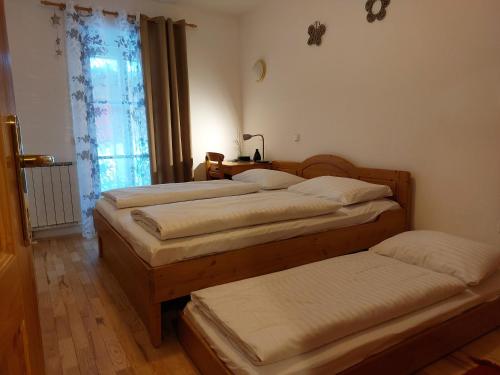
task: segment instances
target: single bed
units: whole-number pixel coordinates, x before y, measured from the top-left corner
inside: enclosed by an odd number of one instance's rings
[[[344,159],[331,155],[317,155],[301,163],[289,162],[273,162],[273,169],[288,172],[306,178],[328,175],[355,178],[369,182],[388,185],[393,191],[391,201],[384,199],[341,209],[338,213],[321,217],[295,220],[232,230],[218,233],[166,241],[160,241],[133,222],[127,210],[117,210],[105,203],[100,203],[94,214],[100,253],[119,282],[148,330],[152,343],[156,346],[161,345],[161,303],[187,295],[194,290],[277,271],[308,263],[365,249],[410,227],[411,207],[411,181],[409,172],[375,169],[359,168]]]
[[[423,307],[370,326],[309,350],[264,363],[256,363],[248,355],[249,351],[242,348],[225,327],[232,327],[231,319],[223,315],[223,325],[204,309],[204,304],[195,300],[187,305],[178,325],[178,335],[182,345],[202,374],[288,375],[305,373],[312,374],[404,374],[411,373],[418,369],[465,344],[475,338],[499,326],[500,322],[500,269],[477,286],[470,286],[446,296],[442,295]],[[260,289],[265,294],[281,293],[286,295],[278,304],[287,300],[286,289],[295,291],[292,299],[296,299],[312,313],[316,313],[309,299],[305,304],[303,293],[287,284],[302,276],[306,280],[321,274],[321,268],[327,260],[287,271],[290,276],[270,275],[267,281],[257,285],[252,279],[243,284],[226,285],[226,292],[214,292],[218,287],[199,292],[213,299],[231,296],[231,300],[237,299],[239,294],[248,294]],[[240,328],[254,325],[245,336],[255,345],[255,336],[271,343],[267,349],[268,354],[275,350],[275,335],[286,334],[281,325],[287,319],[297,325],[303,324],[307,333],[317,331],[314,321],[324,320],[336,307],[326,308],[323,313],[302,322],[294,317],[295,310],[292,305],[275,320],[272,308],[256,307],[257,314],[250,308],[251,314],[234,313],[240,317]],[[364,307],[362,314],[376,316],[368,307],[378,299],[365,297],[360,305]],[[344,299],[349,293],[349,286],[343,285],[329,297]],[[357,254],[344,257],[358,257],[353,262],[362,262],[363,258],[381,256],[369,254]],[[314,289],[314,294],[324,297],[330,287],[325,286]],[[328,275],[315,285],[331,282]],[[293,342],[293,333],[290,337],[281,338],[285,343]],[[307,345],[308,337],[306,334],[298,343]],[[345,312],[339,318],[340,323],[349,319]],[[425,283],[416,283],[409,290],[415,291],[417,285],[421,288]],[[429,271],[435,277],[444,275]],[[262,288],[272,284],[272,289]],[[424,277],[420,273],[416,279]],[[381,280],[376,277],[375,284]],[[255,303],[260,303],[257,296]],[[211,303],[217,308],[217,303]]]

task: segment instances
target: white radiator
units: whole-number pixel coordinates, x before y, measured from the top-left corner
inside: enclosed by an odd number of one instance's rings
[[[25,170],[28,193],[29,206],[31,223],[33,230],[50,228],[75,224],[80,223],[80,213],[79,200],[77,188],[77,179],[75,165],[71,162],[59,162],[49,167],[44,167],[28,168]]]

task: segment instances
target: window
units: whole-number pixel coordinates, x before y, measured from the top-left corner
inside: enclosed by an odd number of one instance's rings
[[[139,64],[135,62],[115,59],[105,56],[90,58],[90,69],[93,89],[92,90],[93,104],[97,114],[95,121],[100,185],[102,191],[124,187],[147,185],[151,183],[147,130],[144,110],[137,110],[143,106],[142,95],[129,95],[128,75],[136,75],[141,72]]]

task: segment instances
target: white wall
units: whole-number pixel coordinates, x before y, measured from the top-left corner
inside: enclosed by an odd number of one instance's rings
[[[239,28],[237,18],[148,0],[84,0],[81,5],[96,5],[112,10],[124,9],[131,13],[140,12],[150,16],[162,15],[176,19],[185,18],[188,22],[198,24],[198,29],[188,29],[188,57],[191,98],[192,144],[195,166],[203,161],[206,151],[220,151],[231,157],[237,156],[233,141],[241,124],[241,109],[239,67]],[[29,153],[52,153],[60,160],[74,160],[74,150],[68,94],[65,56],[56,57],[54,51],[56,32],[49,19],[55,9],[40,5],[38,0],[6,0],[8,33],[12,58],[15,91],[18,111],[22,122],[25,151]],[[60,31],[63,39],[64,35],[61,27]]]
[[[232,140],[241,122],[246,132],[263,132],[266,136],[266,158],[271,159],[301,160],[316,153],[336,153],[362,166],[410,170],[414,176],[416,185],[415,224],[417,228],[441,229],[494,243],[500,244],[500,24],[500,2],[496,0],[446,0],[392,1],[385,21],[370,24],[365,21],[364,0],[268,0],[241,19],[147,0],[103,0],[98,3],[109,9],[123,8],[131,12],[184,18],[199,25],[199,30],[188,30],[188,44],[192,114],[194,162],[201,162],[206,150],[218,150],[231,157],[236,153]],[[11,44],[18,111],[23,122],[24,141],[27,152],[54,152],[59,159],[73,159],[71,124],[67,94],[65,59],[53,57],[55,31],[48,21],[53,9],[40,6],[37,0],[6,0],[9,38]],[[321,47],[307,47],[307,26],[316,20],[326,23],[328,29]],[[265,58],[268,64],[268,76],[262,84],[255,83],[250,69],[257,58]],[[261,144],[253,140],[247,144],[250,153]],[[298,144],[292,141],[298,132],[302,138]],[[81,3],[94,5],[96,0],[87,0]]]
[[[301,160],[317,153],[336,153],[361,166],[410,170],[416,182],[415,227],[449,231],[500,245],[500,23],[498,19],[500,4],[499,0],[446,0],[392,1],[385,20],[371,24],[365,20],[364,1],[340,0],[269,0],[241,20],[241,65],[245,132],[263,132],[266,137],[266,156],[270,159]],[[317,20],[325,23],[328,28],[321,47],[306,46],[308,25]],[[255,83],[251,68],[257,58],[264,58],[268,65],[268,76],[262,84]],[[295,133],[300,133],[303,139],[298,143],[292,142]]]

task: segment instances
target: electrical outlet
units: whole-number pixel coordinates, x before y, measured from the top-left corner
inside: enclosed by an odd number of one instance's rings
[[[294,139],[293,137],[294,142],[300,142],[301,138],[301,135],[299,134],[295,134]]]

